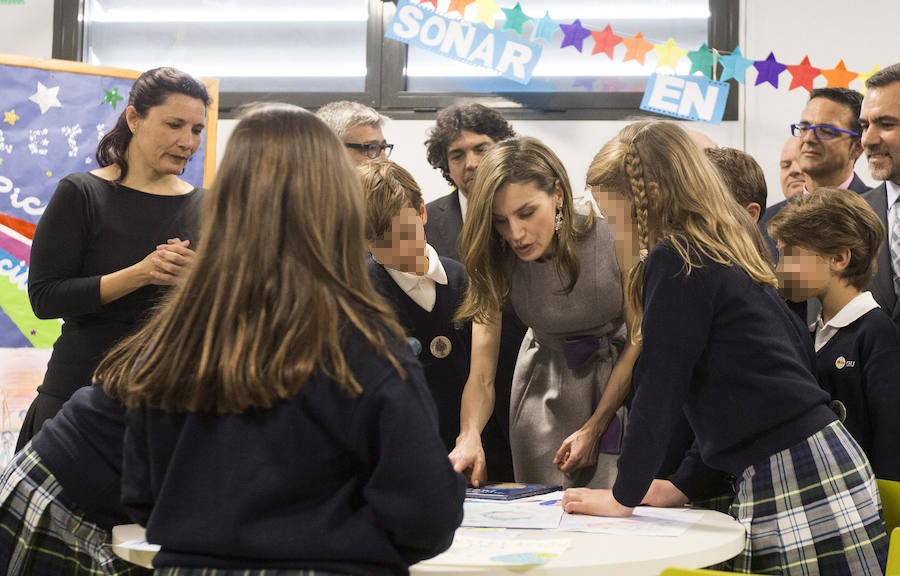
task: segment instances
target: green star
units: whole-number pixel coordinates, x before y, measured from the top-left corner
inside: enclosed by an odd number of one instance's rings
[[[105,95],[104,99],[102,100],[101,104],[109,103],[114,109],[117,107],[117,103],[125,99],[118,94],[118,88],[113,88],[112,90],[108,90],[104,89]]]
[[[691,69],[689,74],[693,74],[698,71],[708,78],[710,78],[714,60],[714,56],[705,43],[704,43],[698,50],[688,52],[687,56],[691,63]]]
[[[519,1],[513,9],[503,8],[501,10],[505,13],[506,17],[502,30],[515,30],[520,36],[524,33],[522,29],[524,24],[532,20],[522,11]]]

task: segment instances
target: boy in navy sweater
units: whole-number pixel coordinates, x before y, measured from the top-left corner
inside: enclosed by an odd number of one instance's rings
[[[367,202],[366,237],[371,253],[368,264],[369,276],[376,290],[390,302],[407,333],[410,344],[424,367],[427,383],[438,409],[440,434],[449,453],[459,433],[459,410],[464,385],[468,376],[470,352],[470,325],[460,325],[451,321],[466,289],[465,269],[460,262],[440,256],[426,241],[424,231],[427,214],[420,188],[408,171],[388,160],[375,160],[358,166]]]
[[[885,232],[881,220],[863,199],[843,190],[823,188],[786,206],[768,225],[771,236],[777,240],[781,256],[778,271],[786,296],[794,301],[816,296],[821,302],[822,312],[809,329],[814,336],[819,384],[832,395],[831,406],[866,453],[878,478],[900,480],[900,383],[900,340],[889,318],[880,308],[869,291],[863,291],[875,273],[875,260]]]

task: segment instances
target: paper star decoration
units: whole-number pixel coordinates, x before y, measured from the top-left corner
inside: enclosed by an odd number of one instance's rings
[[[653,49],[657,54],[657,68],[668,66],[674,71],[676,69],[678,61],[687,54],[687,51],[677,46],[673,38],[670,37],[665,44],[658,44],[654,45]]]
[[[581,53],[583,49],[583,41],[591,35],[589,30],[583,27],[579,19],[577,19],[571,24],[560,24],[559,28],[563,31],[564,35],[560,48],[571,46],[575,47]]]
[[[691,63],[691,68],[689,74],[693,74],[698,71],[708,78],[712,77],[711,71],[714,65],[715,58],[713,53],[708,47],[706,43],[696,50],[688,52],[687,56]]]
[[[40,106],[42,116],[50,109],[56,107],[62,107],[57,97],[58,92],[60,87],[58,86],[52,88],[48,88],[40,82],[37,82],[37,92],[29,97],[28,99]]]
[[[611,27],[608,23],[602,31],[592,31],[591,35],[594,41],[594,48],[591,54],[605,53],[609,59],[613,59],[614,49],[618,44],[622,42],[622,38],[618,36],[612,31]]]
[[[870,77],[881,69],[880,64],[876,63],[872,70],[867,73],[862,73],[858,74],[857,79],[861,84],[861,93],[864,94],[867,92],[866,82]]]
[[[513,9],[503,8],[502,9],[506,17],[502,30],[513,30],[521,36],[523,32],[523,25],[533,20],[522,11],[519,1],[518,1]]]
[[[14,126],[16,122],[20,117],[16,113],[14,109],[4,112],[4,122],[12,126]]]
[[[122,101],[125,99],[118,94],[118,88],[113,88],[113,90],[108,90],[104,89],[105,95],[104,99],[102,100],[101,104],[105,104],[109,103],[114,110],[117,106],[118,102]]]
[[[580,76],[575,78],[572,84],[572,88],[579,88],[577,87],[585,88],[589,92],[593,91],[593,85],[596,80],[596,77]]]
[[[626,47],[626,52],[623,61],[635,60],[644,65],[646,54],[655,47],[654,45],[644,39],[642,32],[640,32],[632,38],[623,38],[622,42]]]
[[[501,9],[495,2],[494,0],[476,0],[478,14],[474,21],[478,22],[482,22],[489,28],[493,28],[496,15]]]
[[[454,12],[458,12],[460,16],[464,16],[465,9],[476,0],[451,0],[450,4],[447,10],[447,13]]]
[[[858,77],[858,73],[847,70],[844,61],[840,60],[838,64],[834,69],[826,70],[822,70],[821,73],[827,80],[827,87],[832,88],[842,87],[845,88],[849,88],[849,83]]]
[[[549,45],[553,40],[553,36],[558,28],[557,24],[550,16],[548,11],[546,11],[544,16],[537,22],[532,34],[532,40],[542,40]]]
[[[721,56],[719,60],[723,67],[723,71],[719,81],[726,81],[729,79],[734,78],[738,83],[742,84],[745,82],[746,70],[753,65],[753,61],[743,57],[739,46],[737,46],[730,55]]]
[[[433,6],[436,11],[437,8],[437,4],[438,0],[420,0],[420,5],[430,4]]]
[[[773,51],[769,55],[765,60],[757,61],[753,64],[758,73],[755,85],[759,85],[765,82],[770,83],[773,87],[778,88],[778,77],[787,67],[775,59]]]
[[[808,56],[805,56],[799,65],[788,65],[787,70],[791,74],[792,80],[788,90],[792,90],[798,87],[802,87],[810,92],[813,90],[813,82],[820,74],[821,70],[810,65]]]

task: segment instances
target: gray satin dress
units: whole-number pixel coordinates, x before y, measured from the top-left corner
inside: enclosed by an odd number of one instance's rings
[[[565,285],[556,268],[556,262],[516,262],[512,277],[510,299],[517,314],[529,328],[521,345],[513,378],[510,411],[510,440],[516,481],[555,484],[571,487],[611,488],[616,476],[617,454],[600,453],[596,465],[564,475],[552,462],[563,440],[582,426],[594,411],[625,340],[623,295],[611,231],[606,220],[599,216],[593,230],[578,246],[580,274],[572,292],[566,295],[558,293]],[[591,346],[588,360],[579,368],[571,370],[567,365],[563,348],[566,340],[586,335],[597,336],[597,347]],[[624,433],[627,411],[623,406],[617,413]]]

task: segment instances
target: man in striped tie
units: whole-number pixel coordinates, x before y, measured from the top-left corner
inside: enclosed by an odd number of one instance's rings
[[[862,104],[860,119],[863,131],[861,141],[865,151],[872,177],[884,182],[867,193],[863,196],[885,222],[887,235],[877,260],[877,273],[871,284],[870,289],[877,302],[893,320],[895,326],[900,330],[900,259],[900,162],[900,63],[896,63],[873,74],[866,82],[867,91]]]

